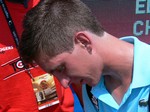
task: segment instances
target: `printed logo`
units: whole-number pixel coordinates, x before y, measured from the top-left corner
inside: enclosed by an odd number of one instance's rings
[[[16,61],[16,67],[20,69],[24,67],[24,66],[21,60],[20,59],[17,63]]]
[[[20,58],[21,57],[18,57],[5,63],[0,66],[3,67],[7,67],[5,68],[10,67],[14,68],[11,70],[13,70],[9,75],[4,78],[4,80],[5,80],[20,73],[23,72],[27,71],[26,70],[26,69],[22,61]],[[36,67],[38,67],[38,65],[37,65],[35,63],[28,65],[28,68],[27,69],[30,70]]]

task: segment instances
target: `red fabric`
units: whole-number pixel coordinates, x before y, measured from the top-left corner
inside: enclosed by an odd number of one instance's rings
[[[27,73],[23,72],[23,69],[17,67],[21,67],[19,60],[18,51],[17,53],[16,47],[6,20],[2,11],[0,7],[0,66],[0,112],[38,112],[38,108],[36,100],[32,86],[31,80]],[[60,103],[42,110],[39,111],[42,112],[73,112],[73,104],[74,106],[73,96],[71,91],[70,88],[66,89],[65,89],[61,86],[57,80],[55,80],[56,84],[57,94],[58,92],[58,97],[60,101]],[[31,7],[35,6],[38,2],[38,0],[30,0],[29,3],[28,8],[26,9],[20,4],[8,3],[10,2],[5,1],[14,23],[19,36],[20,37],[21,36],[22,28],[22,20],[25,14]],[[44,74],[44,71],[43,71],[38,67],[31,70],[31,72],[35,78],[36,75],[37,76]],[[3,80],[3,78],[9,75],[12,74],[18,74],[6,80]]]

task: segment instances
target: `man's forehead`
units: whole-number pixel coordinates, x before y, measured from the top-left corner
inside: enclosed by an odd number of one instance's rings
[[[45,71],[46,68],[46,71],[50,69],[56,68],[58,66],[62,63],[64,63],[64,62],[68,57],[70,53],[65,53],[67,52],[63,53],[62,53],[58,55],[51,58],[48,56],[40,56],[40,58],[36,60],[37,64],[41,66]]]

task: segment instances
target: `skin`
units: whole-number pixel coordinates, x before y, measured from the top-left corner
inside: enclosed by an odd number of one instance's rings
[[[88,31],[83,31],[77,33],[74,38],[74,48],[72,52],[65,52],[58,55],[50,59],[49,58],[48,56],[41,55],[36,61],[46,72],[51,73],[60,81],[62,85],[66,88],[72,83],[81,84],[85,83],[89,85],[90,86],[95,86],[99,81],[102,75],[104,76],[105,84],[107,89],[114,98],[118,104],[120,104],[124,94],[127,90],[131,82],[132,78],[132,74],[133,54],[133,45],[129,43],[122,41],[111,35],[106,32],[104,34],[102,37],[98,37],[98,36]]]

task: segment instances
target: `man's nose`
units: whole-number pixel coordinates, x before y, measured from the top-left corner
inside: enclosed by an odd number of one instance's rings
[[[60,80],[61,85],[65,88],[68,88],[70,84],[70,80],[68,79],[63,78],[63,79]]]

